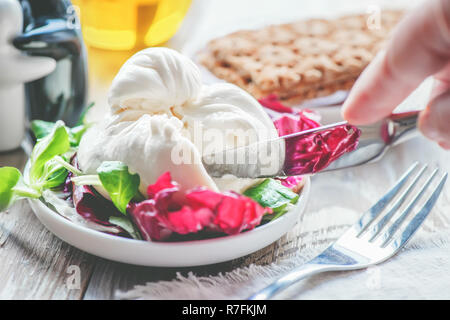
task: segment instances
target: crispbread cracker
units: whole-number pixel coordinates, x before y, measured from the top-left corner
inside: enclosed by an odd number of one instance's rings
[[[382,11],[380,19],[380,28],[368,28],[367,20],[368,16],[362,14],[345,16],[333,20],[317,19],[305,20],[287,24],[269,26],[259,30],[242,30],[210,41],[206,49],[199,56],[199,61],[218,77],[240,86],[258,99],[276,93],[286,104],[294,104],[310,99],[331,94],[336,91],[349,89],[362,71],[384,45],[391,30],[404,14],[400,11]]]

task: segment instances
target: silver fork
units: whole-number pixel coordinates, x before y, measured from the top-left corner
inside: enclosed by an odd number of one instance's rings
[[[403,223],[416,206],[418,201],[425,193],[438,173],[438,169],[433,170],[419,190],[400,212],[400,208],[428,167],[425,165],[417,172],[409,185],[400,193],[406,183],[417,169],[419,163],[414,163],[403,175],[389,191],[334,243],[317,256],[305,264],[291,271],[248,299],[255,300],[269,299],[300,280],[318,273],[330,271],[342,271],[366,268],[372,265],[380,263],[395,255],[407,242],[421,225],[435,204],[442,190],[447,178],[447,173],[442,174],[439,181],[418,212],[414,215],[409,223],[403,228]],[[385,208],[389,210],[375,222],[377,218]],[[397,212],[398,217],[393,219]],[[391,202],[391,207],[387,207]],[[399,196],[393,201],[397,195]]]

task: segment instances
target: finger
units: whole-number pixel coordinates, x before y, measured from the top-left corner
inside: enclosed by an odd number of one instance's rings
[[[450,83],[450,60],[445,67],[437,73],[434,76],[434,78],[444,83]]]
[[[404,100],[425,78],[436,73],[446,65],[450,58],[450,1],[442,0],[425,1],[423,6],[412,12],[401,21],[395,30],[385,52],[380,53],[361,75],[355,84],[343,106],[342,114],[345,119],[354,124],[365,124],[374,122],[390,114],[394,108]]]
[[[443,149],[450,150],[450,143],[442,142],[440,143],[438,143]]]
[[[440,89],[447,87],[447,91],[438,95],[432,99],[427,107],[423,110],[419,116],[418,123],[419,130],[428,138],[437,142],[442,147],[446,149],[450,149],[450,87],[449,83],[443,83]]]

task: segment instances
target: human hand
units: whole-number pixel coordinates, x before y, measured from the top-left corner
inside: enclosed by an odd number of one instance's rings
[[[342,115],[349,122],[356,125],[362,125],[375,122],[389,115],[395,107],[399,104],[428,76],[434,76],[436,84],[431,95],[429,103],[419,116],[418,127],[425,136],[435,141],[442,147],[450,150],[450,0],[429,0],[405,17],[396,28],[386,50],[381,52],[364,71],[356,82],[343,106]]]

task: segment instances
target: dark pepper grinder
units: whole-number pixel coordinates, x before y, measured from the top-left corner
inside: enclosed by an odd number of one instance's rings
[[[87,65],[86,52],[75,11],[70,1],[66,0],[19,0],[23,9],[24,23],[23,34],[17,37],[13,41],[14,46],[30,55],[51,57],[56,60],[56,68],[52,73],[41,79],[28,83],[25,87],[27,108],[30,120],[39,119],[53,122],[60,119],[70,126],[74,126],[78,120],[82,111],[86,104],[87,94]]]

